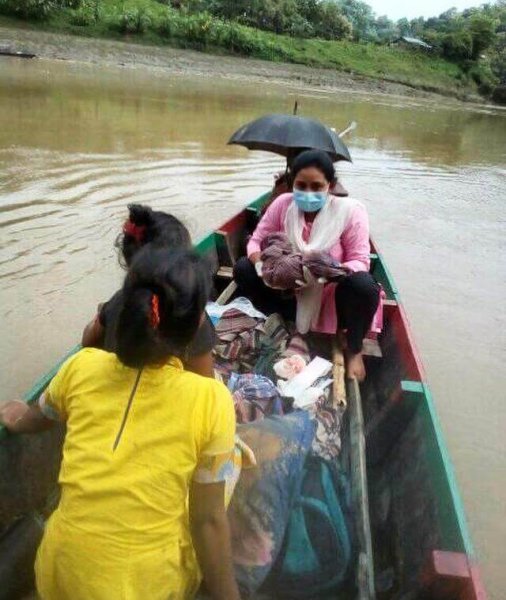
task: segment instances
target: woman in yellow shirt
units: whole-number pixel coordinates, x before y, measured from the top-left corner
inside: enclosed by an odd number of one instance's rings
[[[145,247],[134,260],[123,287],[125,301],[117,324],[117,354],[86,347],[65,362],[36,407],[29,407],[16,400],[0,408],[0,419],[12,432],[34,432],[50,426],[57,419],[65,420],[67,429],[60,473],[61,501],[48,522],[35,564],[38,593],[43,600],[181,600],[193,597],[200,583],[200,572],[213,599],[236,600],[239,596],[233,573],[229,534],[224,504],[224,480],[221,466],[229,459],[234,447],[235,421],[233,405],[228,389],[217,381],[185,371],[180,360],[175,358],[191,341],[201,321],[209,288],[208,276],[200,258],[192,252],[169,253]]]

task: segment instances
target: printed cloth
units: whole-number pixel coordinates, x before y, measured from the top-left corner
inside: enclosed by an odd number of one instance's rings
[[[232,372],[242,373],[249,372],[267,376],[273,380],[275,376],[271,365],[281,358],[295,354],[299,354],[308,361],[309,351],[306,343],[302,337],[292,332],[288,329],[280,315],[272,314],[266,319],[255,318],[248,316],[236,309],[230,309],[223,314],[216,326],[216,332],[218,340],[214,350],[217,370],[224,378],[228,378]]]
[[[260,419],[270,415],[282,415],[283,411],[280,394],[273,382],[265,376],[253,374],[248,374],[240,375],[234,372],[230,378],[228,385],[229,389],[233,394],[237,423],[246,423]]]
[[[334,406],[328,392],[322,397],[309,409],[316,424],[316,430],[311,449],[311,453],[324,459],[328,460],[332,460],[339,456],[341,449],[341,432],[342,424],[345,408],[343,405]]]

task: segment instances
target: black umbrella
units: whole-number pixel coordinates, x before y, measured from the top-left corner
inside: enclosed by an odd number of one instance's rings
[[[295,151],[307,149],[318,149],[327,152],[334,162],[344,160],[351,162],[351,158],[347,147],[333,130],[316,120],[294,115],[272,114],[260,118],[243,126],[233,134],[228,143],[241,145],[251,150],[261,150],[268,151],[288,157]]]

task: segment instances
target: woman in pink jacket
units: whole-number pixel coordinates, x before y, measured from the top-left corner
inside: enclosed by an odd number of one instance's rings
[[[302,153],[295,159],[292,169],[293,193],[281,194],[267,209],[247,246],[247,256],[236,262],[234,276],[241,292],[250,298],[259,309],[266,313],[279,312],[292,321],[297,310],[297,325],[303,302],[307,305],[309,297],[317,298],[319,302],[310,302],[308,328],[316,332],[341,335],[345,341],[348,376],[362,380],[365,376],[362,348],[363,339],[371,327],[375,315],[379,312],[380,288],[369,272],[369,222],[365,206],[349,197],[336,197],[329,192],[337,177],[331,160],[325,152],[310,150]],[[330,256],[334,266],[342,268],[348,274],[337,283],[320,284],[318,266],[311,267],[312,275],[294,295],[267,287],[261,279],[260,257],[262,240],[274,232],[282,232],[287,235],[295,250],[303,255],[324,256],[327,264]]]

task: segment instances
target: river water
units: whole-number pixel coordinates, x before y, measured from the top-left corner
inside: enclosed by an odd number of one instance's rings
[[[506,317],[504,306],[506,266],[505,230],[506,170],[506,112],[488,107],[467,106],[439,99],[413,100],[399,97],[292,88],[285,85],[208,77],[168,76],[159,70],[107,68],[75,63],[2,59],[0,66],[0,296],[2,371],[0,401],[21,393],[79,339],[84,324],[93,316],[97,305],[118,287],[122,277],[113,246],[129,202],[141,202],[173,212],[186,223],[197,239],[270,186],[273,173],[283,166],[280,157],[224,145],[231,133],[243,123],[267,112],[289,112],[297,98],[301,113],[321,119],[340,130],[353,118],[359,126],[348,142],[355,162],[339,168],[342,180],[353,196],[366,202],[371,218],[373,232],[401,291],[425,365],[456,471],[490,596],[499,599],[506,588],[505,518],[506,470],[506,402],[504,369]]]

